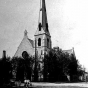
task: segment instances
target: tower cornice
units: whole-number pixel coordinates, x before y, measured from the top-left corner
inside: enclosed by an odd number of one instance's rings
[[[34,36],[44,35],[44,34],[50,37],[52,37],[46,33],[41,33],[43,34],[35,34]]]

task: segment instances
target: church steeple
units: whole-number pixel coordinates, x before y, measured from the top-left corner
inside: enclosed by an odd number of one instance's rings
[[[35,34],[36,45],[36,49],[38,52],[38,56],[43,56],[44,58],[44,53],[49,51],[51,48],[51,38],[48,27],[47,15],[46,8],[45,0],[40,0],[40,5],[39,14],[38,27],[38,28]]]
[[[45,0],[40,0],[40,5],[39,18],[38,27],[39,31],[43,30],[43,31],[49,35],[50,35],[48,28],[47,13],[46,10]]]
[[[42,25],[42,27],[46,27],[47,19],[46,8],[45,4],[45,0],[40,0],[40,15],[41,15],[39,19],[41,21],[39,23],[43,24]]]
[[[38,58],[36,59],[38,59],[40,68],[41,70],[39,74],[42,76],[43,76],[41,72],[43,71],[41,68],[43,68],[44,64],[44,61],[43,60],[45,56],[45,54],[48,54],[52,47],[51,37],[49,31],[48,27],[47,14],[46,9],[45,0],[40,0],[40,5],[39,14],[38,27],[38,28],[35,34],[35,53]]]

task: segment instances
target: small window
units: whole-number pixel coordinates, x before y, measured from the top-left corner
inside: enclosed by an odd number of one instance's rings
[[[41,49],[41,55],[43,55],[43,51]]]
[[[41,31],[41,23],[39,23],[39,31]]]
[[[41,38],[39,38],[38,41],[38,46],[41,46]]]
[[[47,46],[49,49],[49,39],[47,39]]]

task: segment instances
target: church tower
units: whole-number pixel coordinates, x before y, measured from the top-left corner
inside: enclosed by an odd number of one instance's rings
[[[45,0],[40,0],[40,7],[39,16],[38,27],[34,36],[35,36],[35,43],[36,51],[37,53],[39,58],[43,58],[45,53],[47,54],[48,52],[51,48],[51,37],[49,31],[47,18],[47,14],[46,9]]]

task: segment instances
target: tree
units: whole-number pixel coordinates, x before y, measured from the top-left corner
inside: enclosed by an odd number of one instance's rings
[[[38,80],[38,66],[37,62],[35,62],[34,69],[34,81],[37,82]]]
[[[71,82],[76,81],[78,80],[77,75],[77,73],[78,69],[77,71],[78,65],[78,61],[74,55],[75,54],[71,54],[70,58],[69,69],[70,81],[73,81]]]
[[[6,58],[1,58],[0,63],[0,85],[8,84],[10,81],[12,74],[12,70],[11,66],[10,57],[4,57]]]
[[[21,59],[20,58],[19,63],[17,67],[16,80],[19,81],[23,82],[24,80],[24,59]]]
[[[25,52],[23,57],[25,58],[18,57],[14,57],[12,60],[13,74],[13,76],[17,79],[15,80],[19,80],[23,82],[24,80],[24,78],[31,80],[32,73],[33,69],[34,59],[32,56],[26,55],[25,56]]]
[[[13,78],[12,76],[13,79],[18,79],[17,76],[18,72],[19,64],[22,58],[20,57],[13,57],[11,61],[12,67],[12,74]]]
[[[48,55],[45,55],[44,62],[43,73],[44,77],[44,81],[48,81],[46,80],[51,81],[68,81],[67,75],[68,76],[69,75],[70,76],[70,80],[71,82],[74,81],[78,81],[78,75],[79,73],[82,74],[82,71],[80,70],[78,70],[79,64],[78,65],[78,61],[73,53],[72,55],[71,53],[71,55],[67,53],[65,53],[60,49],[57,50],[53,49],[51,50],[50,51]]]
[[[60,77],[59,74],[62,74],[62,68],[60,64],[62,63],[59,63],[60,58],[60,54],[59,56],[58,53],[54,50],[52,49],[49,53],[49,54],[45,56],[44,61],[44,79],[48,78],[48,81],[58,81],[58,77]]]

